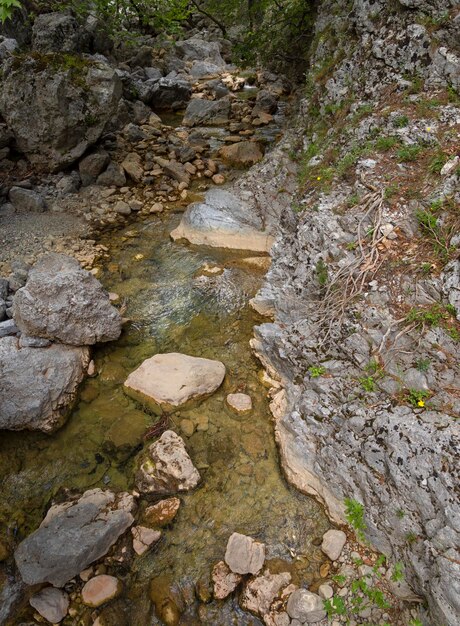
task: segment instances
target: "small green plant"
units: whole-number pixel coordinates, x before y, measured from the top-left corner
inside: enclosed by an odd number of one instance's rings
[[[398,185],[394,184],[390,184],[385,188],[384,197],[387,200],[394,196],[397,193],[398,189]]]
[[[425,262],[421,264],[421,270],[424,275],[429,275],[431,272],[433,265],[430,263]]]
[[[405,536],[406,541],[410,546],[418,540],[418,535],[414,532],[407,532]]]
[[[325,374],[326,372],[326,368],[322,366],[310,366],[308,369],[309,373],[312,378],[317,378]]]
[[[445,307],[436,303],[425,309],[413,307],[411,309],[406,317],[406,321],[409,325],[414,323],[419,327],[427,326],[432,327],[439,326],[442,320],[444,320],[448,314]]]
[[[355,241],[351,241],[353,242],[348,242],[346,245],[346,249],[349,251],[353,251],[357,249],[358,245],[359,244]]]
[[[376,149],[382,151],[387,151],[389,150],[399,143],[399,139],[397,137],[393,136],[389,136],[385,137],[381,137],[376,140],[375,145]]]
[[[347,579],[348,578],[344,575],[339,574],[337,575],[332,576],[332,579],[337,585],[342,586],[346,583]]]
[[[323,286],[327,283],[328,277],[328,271],[327,266],[322,258],[320,258],[317,263],[316,266],[316,273],[317,279],[320,285]]]
[[[359,195],[356,193],[354,193],[348,198],[347,203],[348,207],[353,207],[357,205],[360,199]]]
[[[411,388],[407,391],[405,396],[407,401],[415,408],[423,408],[425,405],[425,400],[429,398],[431,394],[426,390],[420,390]]]
[[[415,364],[416,369],[420,372],[422,373],[426,373],[430,368],[431,364],[431,360],[427,358],[426,359],[420,358]]]
[[[359,378],[359,381],[364,390],[369,393],[374,392],[376,388],[376,385],[375,380],[373,376],[366,376],[368,377],[363,377]]]
[[[440,174],[443,167],[448,160],[448,156],[442,152],[438,152],[430,161],[428,168],[431,173],[436,174]]]
[[[416,144],[414,145],[404,146],[400,148],[397,152],[397,158],[402,162],[411,162],[416,160],[422,149],[422,147]]]
[[[344,499],[345,507],[345,515],[347,520],[352,527],[355,531],[358,538],[363,541],[365,540],[364,532],[367,528],[364,517],[365,515],[365,509],[363,504],[354,499],[348,498]]]
[[[409,119],[407,115],[400,115],[396,117],[395,117],[393,121],[393,123],[394,127],[398,128],[402,128],[407,127],[409,123]]]
[[[347,613],[347,609],[343,599],[339,596],[335,596],[331,598],[324,601],[324,609],[330,619],[335,615],[344,615]]]
[[[422,622],[421,621],[417,619],[414,619],[409,622],[409,626],[423,626]]]
[[[396,517],[397,515],[398,519],[402,519],[404,518],[406,514],[404,510],[402,509],[397,509],[396,513]]]
[[[391,576],[391,580],[394,582],[400,582],[405,579],[404,578],[404,567],[402,563],[400,562],[396,562],[393,568],[393,571]]]

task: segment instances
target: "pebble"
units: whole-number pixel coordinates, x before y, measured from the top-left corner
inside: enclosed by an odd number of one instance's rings
[[[161,537],[161,532],[144,526],[137,526],[130,529],[133,536],[133,548],[137,555],[142,555],[149,550],[152,546],[158,542]]]
[[[343,531],[332,529],[324,533],[321,548],[324,553],[333,561],[337,560],[339,558],[344,546],[346,542],[346,535]]]
[[[92,607],[98,607],[120,595],[122,588],[121,582],[115,577],[106,574],[102,574],[90,579],[84,586],[82,590],[82,600],[85,605]]]
[[[240,393],[235,393],[227,395],[226,401],[229,407],[238,413],[245,413],[251,411],[252,407],[252,400],[250,396],[246,394]]]
[[[53,624],[56,624],[62,621],[68,612],[69,604],[69,598],[67,593],[53,587],[47,587],[31,597],[29,601],[30,605],[37,610],[39,614],[49,622]]]

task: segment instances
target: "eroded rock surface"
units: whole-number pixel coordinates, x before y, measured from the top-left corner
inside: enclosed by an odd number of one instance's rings
[[[25,286],[17,291],[14,301],[14,319],[19,329],[28,335],[56,340],[72,345],[91,345],[98,342],[110,341],[118,338],[121,332],[121,316],[111,304],[108,296],[97,279],[81,267],[75,259],[61,254],[50,253],[39,260],[30,272]]]
[[[40,430],[44,432],[52,432],[63,424],[76,399],[78,387],[85,375],[90,359],[88,348],[67,346],[60,344],[54,344],[44,348],[20,347],[19,340],[15,337],[5,337],[0,340],[0,428],[12,430]]]
[[[132,496],[126,493],[116,495],[112,492],[94,489],[84,493],[78,500],[51,507],[39,528],[19,544],[14,556],[22,578],[27,585],[33,585],[48,582],[57,587],[62,587],[72,578],[88,567],[91,563],[105,555],[109,549],[134,521],[131,511],[134,505]]]
[[[30,160],[45,169],[56,171],[75,162],[92,145],[99,139],[107,122],[114,116],[121,93],[121,83],[114,69],[100,60],[96,62],[81,60],[75,69],[66,68],[64,59],[61,68],[50,60],[42,62],[28,56],[22,62],[11,65],[5,69],[0,94],[0,111],[14,137],[19,150],[27,155]]]
[[[146,458],[142,460],[136,479],[137,488],[143,493],[163,495],[187,491],[196,487],[200,480],[200,474],[193,464],[186,450],[183,440],[174,431],[165,431],[159,440],[149,447]]]

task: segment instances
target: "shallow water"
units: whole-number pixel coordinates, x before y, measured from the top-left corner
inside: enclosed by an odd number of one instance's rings
[[[149,603],[147,585],[154,578],[154,588],[163,596],[173,589],[183,598],[193,597],[193,585],[200,579],[207,579],[214,563],[223,558],[227,538],[236,530],[266,542],[272,569],[278,567],[277,558],[286,562],[296,582],[309,584],[319,577],[319,567],[324,558],[317,545],[328,524],[318,504],[290,489],[280,474],[265,389],[260,380],[261,366],[251,353],[248,343],[258,319],[247,304],[262,283],[263,275],[243,264],[243,255],[192,247],[169,240],[169,233],[181,219],[179,214],[169,214],[127,227],[109,238],[111,260],[100,276],[107,289],[120,294],[130,320],[120,340],[100,348],[94,354],[98,375],[84,384],[78,404],[65,426],[52,436],[30,433],[2,433],[0,440],[0,471],[3,478],[0,518],[7,521],[8,532],[22,538],[38,526],[51,499],[67,489],[80,491],[97,486],[116,490],[133,488],[137,453],[144,444],[143,434],[156,420],[122,392],[122,384],[128,374],[145,359],[158,352],[175,351],[222,360],[228,373],[221,389],[194,409],[179,411],[172,416],[171,427],[181,434],[181,419],[192,420],[197,430],[190,438],[184,437],[189,452],[203,479],[196,491],[181,497],[182,504],[178,516],[151,553],[135,559],[130,568],[115,572],[125,581],[125,595],[118,605],[130,624],[159,624]],[[198,606],[191,599],[181,624],[259,624],[257,620],[241,612],[234,600]],[[255,407],[248,416],[239,417],[226,408],[225,395],[238,390],[250,393]],[[226,267],[222,275],[213,277],[198,275],[205,262]],[[69,618],[64,623],[78,623]]]

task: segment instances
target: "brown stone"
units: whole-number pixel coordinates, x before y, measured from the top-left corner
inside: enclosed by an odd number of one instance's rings
[[[92,607],[98,607],[120,595],[122,588],[121,582],[113,576],[102,574],[91,579],[85,584],[82,590],[82,600],[85,605]]]
[[[242,580],[242,576],[232,572],[225,562],[221,561],[214,566],[212,573],[212,579],[214,587],[214,595],[216,599],[223,600],[233,592]]]
[[[150,506],[145,510],[143,518],[145,522],[155,527],[162,527],[172,522],[179,510],[180,506],[180,498],[169,498],[160,501],[154,505]]]

